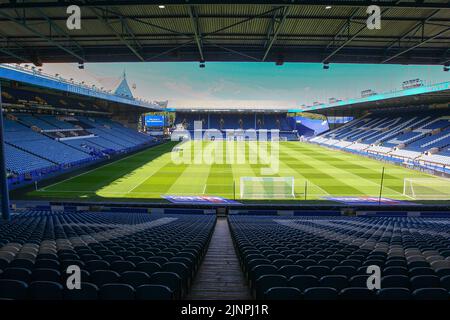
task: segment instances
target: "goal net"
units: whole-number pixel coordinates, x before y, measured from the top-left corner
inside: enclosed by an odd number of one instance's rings
[[[240,199],[278,199],[295,198],[294,185],[294,177],[240,177]]]
[[[413,199],[420,200],[450,200],[450,180],[441,178],[405,178],[404,183],[403,194],[408,197]]]

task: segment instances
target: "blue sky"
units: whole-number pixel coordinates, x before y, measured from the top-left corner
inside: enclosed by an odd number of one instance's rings
[[[207,62],[204,69],[198,68],[198,63],[180,62],[176,63],[86,63],[84,72],[99,78],[110,78],[119,77],[125,69],[130,84],[136,84],[135,95],[149,100],[169,100],[169,107],[185,107],[244,106],[272,105],[282,107],[295,107],[316,101],[325,102],[331,97],[343,99],[358,97],[361,90],[372,89],[378,92],[385,92],[400,88],[402,81],[415,78],[420,78],[428,83],[450,81],[450,72],[442,72],[442,66],[426,66],[339,64],[330,64],[330,70],[323,70],[322,65],[315,63],[286,63],[282,66],[277,66],[273,63],[259,63],[255,62],[243,63],[219,63]]]

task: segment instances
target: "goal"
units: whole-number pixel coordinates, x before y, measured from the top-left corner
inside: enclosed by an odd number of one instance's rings
[[[280,199],[295,198],[294,185],[294,177],[240,177],[240,199]]]
[[[403,195],[416,200],[450,200],[450,180],[441,178],[405,178],[404,181]]]

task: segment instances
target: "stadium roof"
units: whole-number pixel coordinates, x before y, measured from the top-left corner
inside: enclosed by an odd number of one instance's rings
[[[0,67],[0,80],[17,81],[29,85],[48,89],[52,90],[56,90],[69,93],[107,101],[135,107],[148,111],[162,110],[163,108],[155,102],[149,102],[118,94],[102,90],[94,86],[90,86],[65,79],[59,76],[46,74],[35,69],[31,69],[16,65],[1,64]]]
[[[67,2],[58,0],[35,0],[9,1],[1,0],[0,5],[0,62],[92,62],[115,61],[253,61],[298,62],[435,64],[450,63],[450,5],[448,0],[389,0],[379,1],[357,0],[277,0],[262,1],[250,0],[171,0],[161,9],[161,2],[145,0],[127,0],[69,1],[81,7],[81,30],[70,30],[66,28],[67,12]],[[381,30],[369,30],[366,25],[367,7],[372,4],[381,5],[382,17]]]
[[[410,107],[414,106],[428,108],[450,108],[450,82],[444,82],[438,84],[405,90],[395,91],[387,93],[378,94],[364,98],[351,99],[329,104],[325,104],[318,106],[297,110],[295,111],[304,111],[330,115],[351,115],[366,111],[378,111],[383,109],[398,110],[400,106]]]

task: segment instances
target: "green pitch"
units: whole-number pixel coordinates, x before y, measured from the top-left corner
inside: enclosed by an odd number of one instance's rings
[[[245,161],[241,163],[226,159],[226,142],[189,142],[181,144],[171,142],[146,150],[73,177],[42,187],[28,194],[33,198],[96,200],[130,200],[135,199],[150,200],[161,199],[165,195],[211,195],[240,200],[240,178],[244,176],[251,177],[262,176],[261,170],[274,163],[263,163],[263,158],[249,159],[249,142],[234,143],[233,148],[235,157],[245,155]],[[382,166],[385,166],[384,186],[382,190],[382,197],[406,200],[413,200],[403,194],[404,178],[434,178],[433,176],[359,156],[332,150],[311,144],[295,142],[279,142],[277,171],[271,174],[275,177],[295,177],[295,200],[319,200],[329,196],[379,196]],[[205,163],[201,156],[200,147],[203,153],[215,154],[218,161]],[[201,163],[194,163],[200,154]],[[221,158],[219,150],[224,151]],[[172,151],[175,146],[179,151]],[[210,151],[217,147],[215,153]],[[435,178],[438,183],[440,178]]]

